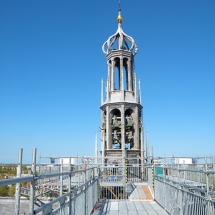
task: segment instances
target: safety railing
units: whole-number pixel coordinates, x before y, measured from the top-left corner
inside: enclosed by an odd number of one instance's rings
[[[194,165],[163,165],[156,165],[152,167],[154,174],[154,186],[155,200],[171,214],[190,215],[215,215],[215,177],[214,164]]]
[[[33,176],[23,177],[4,180],[0,180],[0,186],[6,186],[12,184],[27,182],[32,182],[36,183],[38,179],[50,178],[58,176],[68,176],[68,190],[66,193],[62,192],[60,196],[48,202],[40,200],[41,206],[37,206],[35,209],[35,204],[37,200],[45,194],[42,192],[38,195],[33,197],[29,202],[30,206],[28,211],[25,211],[25,214],[41,214],[40,211],[43,214],[62,214],[66,215],[73,214],[90,214],[94,206],[98,200],[99,195],[98,192],[98,183],[99,177],[94,175],[94,168],[89,168],[85,170],[74,171],[73,173],[69,172],[56,173],[45,175],[46,176],[40,175],[35,177]],[[70,182],[71,182],[72,174],[83,174],[83,181],[81,185],[71,189]],[[14,214],[19,214],[19,206],[16,205],[14,209]],[[31,190],[26,196],[30,194],[30,198],[35,193],[36,187],[33,192]],[[50,192],[56,192],[52,189],[50,189]],[[14,202],[21,201],[19,199]],[[57,189],[57,194],[59,191]]]
[[[52,214],[71,215],[69,214],[77,215],[82,214],[89,215],[99,198],[99,192],[98,188],[99,184],[99,169],[96,167],[89,167],[77,168],[80,170],[73,170],[71,164],[67,165],[69,166],[65,170],[61,164],[59,172],[53,171],[45,172],[41,171],[41,172],[36,171],[36,148],[33,151],[33,160],[32,164],[31,175],[25,177],[21,176],[22,160],[22,150],[20,150],[19,158],[19,162],[17,170],[17,177],[10,179],[0,180],[0,186],[7,186],[12,184],[16,184],[16,188],[14,208],[14,213],[11,213],[16,215],[21,214],[31,215],[36,214]],[[21,195],[24,196],[28,199],[26,203],[27,203],[28,207],[22,208],[22,204],[20,204],[21,199],[20,198]],[[29,184],[29,186],[22,187],[23,182],[25,184]]]
[[[70,164],[63,164],[63,162],[55,164],[36,164],[36,149],[33,149],[32,164],[28,176],[24,176],[21,174],[22,168],[22,149],[20,149],[19,156],[19,160],[17,170],[17,176],[14,178],[0,181],[0,186],[7,186],[12,184],[16,184],[16,190],[14,204],[11,210],[14,215],[22,214],[31,215],[36,214],[49,215],[53,214],[70,215],[70,214],[77,215],[91,214],[92,210],[99,199],[127,199],[129,191],[129,183],[142,182],[146,180],[147,168],[146,166],[140,164],[140,160],[138,159],[117,158],[118,165],[116,162],[116,158],[108,160],[107,163],[87,162],[90,160],[82,159],[80,164],[78,163],[71,165],[71,160],[69,157]],[[24,203],[20,196],[26,197]]]
[[[137,182],[141,182],[146,181],[145,173],[147,172],[147,168],[146,166],[142,166],[138,164],[131,164],[121,165],[109,164],[105,166],[100,166],[101,171],[100,184],[100,199],[126,199],[128,198],[128,194],[130,191],[129,184]]]

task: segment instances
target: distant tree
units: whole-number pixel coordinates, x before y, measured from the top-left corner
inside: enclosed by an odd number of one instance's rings
[[[10,197],[14,197],[15,195],[15,193],[16,185],[11,185],[13,186],[9,187],[8,192],[8,196]]]
[[[3,197],[7,197],[8,196],[8,192],[9,190],[7,186],[0,186],[0,196]]]

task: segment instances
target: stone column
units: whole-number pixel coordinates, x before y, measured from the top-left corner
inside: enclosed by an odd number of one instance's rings
[[[137,86],[136,79],[136,74],[135,72],[134,79],[134,87],[135,99],[138,104],[137,92],[137,88],[136,84]]]
[[[125,114],[125,109],[124,105],[125,104],[121,105],[121,142],[122,156],[125,157],[125,116],[124,112]]]
[[[105,134],[103,129],[102,131],[102,165],[104,165],[105,149]]]
[[[112,126],[111,128],[112,124],[112,121],[110,115],[110,109],[108,105],[106,108],[106,135],[107,149],[112,149]]]
[[[132,60],[130,66],[132,67],[130,68],[131,72],[131,90],[134,91],[134,75],[133,66],[133,62]]]
[[[104,101],[104,90],[103,92],[104,88],[103,84],[103,80],[102,78],[101,85],[101,105],[103,105]]]
[[[120,90],[124,90],[124,83],[123,78],[124,80],[123,67],[123,59],[121,56],[120,61]]]
[[[131,66],[131,62],[129,59],[127,62],[127,67],[128,81],[128,90],[131,91],[132,91],[132,75]]]
[[[108,82],[108,91],[112,90],[111,89],[110,87],[111,85],[111,70],[109,60],[108,63],[108,78],[107,76]]]
[[[114,72],[115,66],[115,62],[113,58],[111,58],[111,66],[110,64],[111,70],[111,91],[115,90],[114,89],[115,82],[114,78],[115,76]]]
[[[108,90],[109,86],[109,81],[107,79],[106,90],[106,102],[109,102],[109,88]]]
[[[133,118],[134,122],[134,131],[135,129],[134,138],[134,149],[140,149],[139,136],[139,121],[138,112],[138,108],[136,105],[134,114]]]
[[[121,97],[121,101],[124,102],[125,98],[124,83],[124,75],[126,74],[123,74],[123,59],[121,56],[120,61],[120,83]]]

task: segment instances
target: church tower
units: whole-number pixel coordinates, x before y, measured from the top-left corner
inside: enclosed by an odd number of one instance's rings
[[[144,149],[142,115],[142,111],[140,87],[140,80],[137,85],[136,74],[134,70],[134,58],[138,51],[138,48],[133,38],[124,33],[122,27],[122,23],[123,19],[121,13],[120,4],[119,6],[117,19],[118,27],[116,33],[109,37],[107,41],[103,44],[102,49],[106,57],[108,70],[107,81],[104,88],[102,81],[102,94],[101,101],[102,121],[101,127],[102,137],[102,157],[108,158],[109,157],[113,157],[134,158],[135,162],[143,164],[144,158]]]

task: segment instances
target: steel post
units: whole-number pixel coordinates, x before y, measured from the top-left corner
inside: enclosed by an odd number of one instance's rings
[[[167,192],[166,178],[167,177],[165,173],[165,169],[163,169],[163,173],[164,185],[164,208],[167,208],[167,195],[168,197]],[[156,171],[155,169],[155,173],[156,175]]]
[[[16,183],[15,201],[15,213],[13,214],[18,215],[19,215],[20,203],[20,189],[21,185],[20,183]],[[22,159],[23,149],[21,148],[19,149],[18,162],[17,173],[17,177],[21,177],[22,167]]]
[[[87,171],[85,168],[84,175],[84,206],[85,210],[84,211],[84,215],[87,215],[87,196],[86,192],[87,186],[86,187],[87,177]]]
[[[212,167],[214,168],[212,168],[214,172],[215,170],[215,158],[213,155],[212,160]],[[212,184],[214,188],[215,186],[215,174],[213,174],[212,177]]]
[[[68,182],[68,186],[69,198],[69,215],[71,215],[71,210],[72,212],[71,207],[72,207],[71,200],[71,176],[72,172],[71,163],[71,157],[69,157],[69,167],[70,173]]]
[[[174,192],[178,192],[178,204],[179,214],[182,215],[183,215],[182,204],[182,196],[180,184],[180,175],[179,164],[178,162],[177,174],[177,178],[178,184],[177,189],[179,190]]]
[[[209,186],[209,177],[208,173],[205,174],[206,180],[206,191],[207,205],[207,215],[211,215],[210,210],[210,201]],[[205,171],[207,171],[207,158],[205,155]]]
[[[95,165],[98,166],[98,142],[97,131],[96,133],[95,146]],[[97,172],[95,167],[94,171],[94,175],[97,176]]]
[[[61,174],[60,179],[60,196],[64,195],[63,194],[63,177]],[[63,170],[63,159],[61,159],[61,164],[60,171],[62,174]]]
[[[31,175],[33,175],[33,180],[31,181],[30,190],[30,197],[29,210],[29,214],[32,215],[34,214],[34,204],[35,188],[35,184],[36,168],[36,150],[37,152],[36,148],[33,149],[32,160]]]
[[[140,146],[141,150],[141,178],[143,181],[144,171],[144,142],[143,131],[144,133],[143,129],[143,125],[140,126],[142,126],[140,130],[141,130],[140,134],[141,142],[141,148]]]
[[[78,171],[78,188],[80,185],[80,173]],[[78,163],[78,170],[80,170],[80,167]]]

